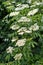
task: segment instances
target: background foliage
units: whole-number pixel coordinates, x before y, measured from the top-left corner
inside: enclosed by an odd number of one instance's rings
[[[26,0],[14,0],[16,1],[12,0],[0,0],[0,65],[43,65],[43,4],[41,5],[39,5],[35,7],[29,8],[30,9],[27,8],[21,11],[20,10],[20,14],[14,17],[10,17],[9,14],[14,11],[15,11],[16,5],[19,3],[23,3],[21,4],[26,3]],[[28,27],[35,23],[39,23],[38,24],[40,27],[39,31],[34,32],[31,34],[25,34],[21,36],[22,35],[18,35],[17,31],[15,31],[11,29],[10,28],[11,25],[14,24],[17,23],[20,27],[24,26]],[[28,24],[24,23],[24,24],[19,23],[21,24],[18,24],[17,21],[21,16],[26,16],[26,15],[28,12],[29,11],[33,9],[35,8],[39,8],[39,12],[33,16],[28,17],[32,19],[32,20],[33,21]],[[13,46],[15,49],[15,52],[12,54],[15,55],[17,53],[22,52],[23,54],[23,56],[21,60],[19,61],[15,61],[12,55],[7,53],[6,50],[9,46]],[[17,47],[15,48],[15,43],[17,42],[13,42],[11,41],[12,37],[17,37],[19,39],[23,38],[27,38],[26,45],[23,47],[19,47],[21,48]],[[32,0],[32,3],[28,5],[30,5],[31,6],[35,0]],[[9,4],[10,3],[12,4]],[[8,40],[5,40],[6,39]]]

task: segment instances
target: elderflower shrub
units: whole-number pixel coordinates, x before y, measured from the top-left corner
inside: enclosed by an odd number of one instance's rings
[[[41,0],[35,0],[37,1],[33,0],[6,0],[8,1],[4,0],[3,1],[1,0],[0,3],[0,65],[43,65],[43,1]]]

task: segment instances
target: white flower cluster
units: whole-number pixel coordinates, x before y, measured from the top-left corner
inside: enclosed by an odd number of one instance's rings
[[[6,49],[7,53],[13,54],[12,53],[12,52],[14,49],[14,48],[10,46]]]
[[[13,25],[9,27],[13,30],[15,30],[19,29],[19,25]]]
[[[31,7],[36,7],[36,5],[34,4],[29,7],[33,8]]]
[[[32,33],[32,31],[30,30],[26,30],[25,33]]]
[[[29,5],[27,4],[18,4],[17,6],[19,7],[15,8],[15,11],[19,11],[24,9],[25,8],[29,8]]]
[[[19,4],[15,5],[18,7],[22,5],[20,2]]]
[[[25,33],[32,33],[32,31],[36,31],[39,30],[39,26],[37,24],[36,22],[35,24],[30,26],[28,30],[26,27],[23,27],[21,28],[17,31],[19,35],[23,35]]]
[[[30,11],[29,12],[27,15],[28,16],[33,15],[37,13],[39,9],[37,8],[35,9],[34,9]]]
[[[30,22],[30,19],[24,16],[25,17],[21,17],[19,21],[18,19],[18,22]]]
[[[15,55],[14,58],[16,60],[21,60],[22,54],[23,53],[19,53]]]
[[[22,39],[18,40],[15,46],[19,46],[17,47],[24,46],[25,45],[26,39]]]
[[[11,41],[14,42],[18,39],[14,37],[13,37]]]
[[[29,30],[31,30],[35,31],[39,30],[39,25],[38,27],[37,23],[36,23],[30,27]]]
[[[23,30],[23,32],[27,30],[26,27],[22,27],[16,32],[22,32]]]
[[[10,46],[6,49],[7,53],[13,54],[12,53],[14,49],[14,48]],[[19,53],[15,55],[14,58],[16,60],[20,60],[22,56],[22,53]]]
[[[32,4],[36,5],[40,5],[43,4],[42,2],[38,2],[36,1]]]
[[[25,33],[22,31],[17,34],[22,35]]]
[[[31,8],[34,7],[41,5],[43,5],[43,2],[39,2],[35,1],[36,2],[32,2],[34,3],[30,6]]]
[[[19,12],[11,12],[9,15],[10,17],[15,16],[19,14]]]
[[[27,28],[25,27],[20,28],[18,31],[17,31],[19,35],[23,35],[25,33],[32,33],[32,31],[31,30],[27,30]]]

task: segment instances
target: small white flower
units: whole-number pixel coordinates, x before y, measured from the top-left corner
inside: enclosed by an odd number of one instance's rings
[[[24,7],[19,7],[15,8],[15,11],[19,11],[24,9]]]
[[[13,47],[9,46],[6,50],[8,54],[9,53],[12,54],[13,49],[14,51]]]
[[[37,13],[39,9],[38,8],[30,11],[29,12],[27,16],[33,15]]]
[[[22,54],[23,53],[19,53],[15,55],[14,58],[16,60],[21,60]]]
[[[19,12],[11,12],[9,16],[11,16],[9,17],[15,16],[19,14]]]
[[[25,32],[27,30],[26,27],[22,27],[16,32]]]
[[[26,17],[21,17],[19,21],[17,22],[30,22],[30,19]]]
[[[13,37],[11,41],[14,42],[17,40],[17,39]]]
[[[8,41],[10,39],[6,39],[5,37],[4,41]]]
[[[37,5],[41,5],[43,3],[40,2],[38,3],[35,4]]]
[[[30,6],[31,8],[37,6],[35,4]]]
[[[30,27],[29,30],[31,30],[35,31],[39,30],[39,25],[38,27],[37,23],[36,23]]]
[[[27,31],[24,32],[26,33],[32,33],[32,31],[31,30],[27,30]]]
[[[18,7],[20,7],[21,6],[21,2],[20,4],[15,5]]]
[[[22,35],[24,34],[24,32],[20,32],[17,34]]]
[[[27,30],[27,28],[25,27],[20,28],[18,31],[17,31],[19,35],[23,35],[25,33],[32,33],[32,31],[31,30]]]
[[[36,1],[32,4],[39,5],[43,4],[42,2],[38,2]]]
[[[12,30],[16,30],[19,29],[19,26],[17,25],[13,25],[10,27]]]
[[[29,5],[27,4],[23,4],[22,7],[27,8],[29,8]]]
[[[33,31],[35,31],[39,30],[39,27],[36,22],[34,25]]]
[[[16,8],[15,7],[15,11],[19,11],[24,9],[25,8],[29,8],[28,4],[20,4],[20,6]]]
[[[25,45],[26,39],[22,39],[18,40],[15,46],[19,46],[17,47],[24,46]]]

